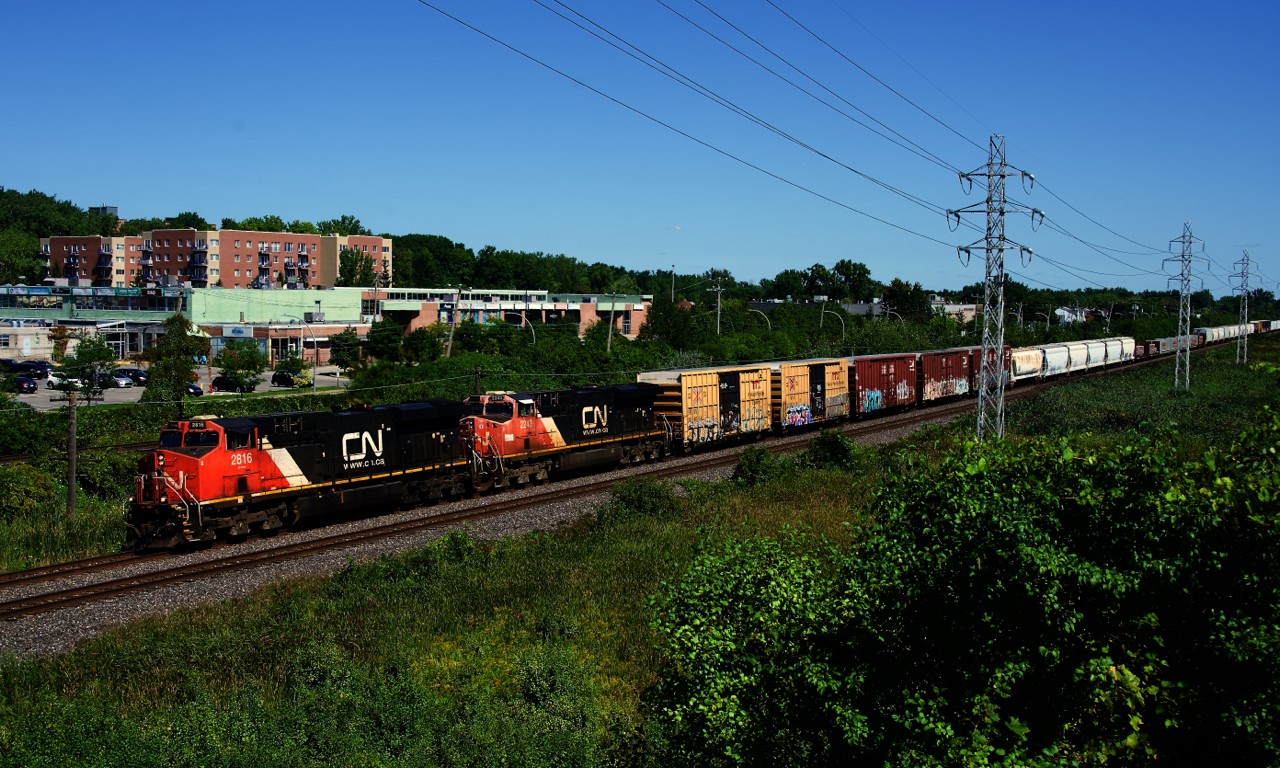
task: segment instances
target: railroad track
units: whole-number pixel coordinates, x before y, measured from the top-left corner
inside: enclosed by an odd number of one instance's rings
[[[621,479],[613,478],[566,488],[558,488],[518,499],[498,500],[479,507],[445,512],[431,517],[377,526],[365,530],[319,538],[255,552],[236,554],[183,566],[0,602],[0,620],[9,620],[185,581],[209,577],[318,554],[397,536],[414,534],[435,528],[501,515],[550,503],[571,500],[605,492]],[[126,552],[0,575],[0,589],[114,568],[121,565],[174,556],[168,553],[140,554]],[[976,407],[976,400],[969,399],[918,410],[909,411],[868,422],[853,422],[840,428],[845,435],[854,438],[972,412]],[[659,466],[629,474],[626,479],[646,477],[658,479],[683,476],[738,463],[738,455],[733,453],[672,466]],[[1032,398],[1051,386],[1103,375],[1116,369],[1102,369],[1095,372],[1008,389],[1005,401]],[[766,447],[775,454],[799,450],[807,446],[806,433],[793,433],[790,437],[772,440]],[[1136,362],[1125,369],[1157,363],[1164,357]]]

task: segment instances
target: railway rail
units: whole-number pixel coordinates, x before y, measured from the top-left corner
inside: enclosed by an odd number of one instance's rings
[[[305,557],[398,536],[408,535],[446,526],[506,514],[538,506],[600,494],[620,481],[616,477],[569,487],[555,488],[517,499],[499,499],[479,507],[450,511],[415,520],[398,522],[257,551],[236,554],[172,568],[43,593],[0,602],[0,621],[112,598],[167,585]],[[174,557],[170,552],[145,553],[123,552],[0,575],[0,590],[62,578],[104,571],[123,565]],[[854,438],[961,415],[976,409],[976,401],[967,399],[920,410],[906,411],[880,418],[843,425],[841,432]],[[738,454],[731,453],[673,465],[661,465],[628,474],[627,479],[645,477],[659,479],[689,475],[738,463]],[[1105,375],[1109,370],[1099,371],[1012,389],[1006,393],[1006,401],[1030,399],[1051,386]],[[776,454],[804,449],[811,432],[790,433],[767,441],[765,447]],[[1163,357],[1134,362],[1125,369],[1159,363]]]

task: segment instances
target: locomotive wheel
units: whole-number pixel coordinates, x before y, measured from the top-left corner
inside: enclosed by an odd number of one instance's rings
[[[474,493],[479,494],[486,493],[494,487],[495,482],[494,478],[487,479],[489,480],[474,483]]]

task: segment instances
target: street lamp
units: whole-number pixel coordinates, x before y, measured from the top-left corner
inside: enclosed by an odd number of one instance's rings
[[[832,311],[823,309],[822,311],[824,314],[831,314],[839,319],[842,325],[842,346],[845,340],[845,331],[846,327],[845,322],[840,314],[836,313]]]
[[[533,336],[533,345],[536,345],[536,331],[534,327],[524,314],[511,311],[504,311],[504,315],[514,315],[520,317],[522,321],[522,326],[527,324],[530,329]]]
[[[748,311],[755,312],[762,315],[766,319],[770,332],[771,330],[771,322],[767,314],[759,310],[748,307]]]
[[[886,314],[890,314],[898,318],[900,322],[905,322],[902,317],[902,316],[897,313],[893,311],[888,309],[881,310]]]
[[[315,353],[315,361],[312,378],[313,390],[313,395],[316,395],[316,380],[319,374],[319,351],[317,339],[313,331],[305,321],[296,316],[286,314],[282,316],[297,320],[302,323],[307,330],[312,336]]]
[[[1049,328],[1050,322],[1050,317],[1047,313],[1037,312],[1035,316],[1044,316],[1046,319],[1046,333]]]

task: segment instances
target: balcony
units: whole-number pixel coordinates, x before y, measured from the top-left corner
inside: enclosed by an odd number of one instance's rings
[[[98,249],[98,254],[101,256],[112,256],[112,251],[109,246],[105,246]]]
[[[110,267],[113,262],[113,258],[108,251],[107,255],[100,255],[95,265],[97,268]]]
[[[260,267],[269,267],[271,262],[269,255],[260,255],[258,263]]]
[[[64,267],[74,267],[78,269],[81,263],[79,255],[69,255],[64,258]]]
[[[207,253],[208,249],[206,245],[202,244],[204,241],[195,241],[198,243],[191,248],[192,253]]]
[[[144,252],[149,253],[153,252],[153,247],[149,244],[144,244],[140,246],[139,245],[138,250]]]
[[[149,255],[145,255],[138,258],[137,264],[145,266],[151,266],[153,263],[153,257]]]
[[[295,264],[292,258],[286,257],[283,262],[286,269],[290,269],[294,268]]]
[[[203,265],[207,264],[207,257],[202,255],[193,255],[189,257],[188,262],[189,265]]]
[[[311,264],[309,256],[303,255],[299,255],[298,260],[298,265],[303,268],[308,268]]]
[[[259,255],[265,255],[269,256],[271,252],[268,246],[262,244],[258,250]]]

